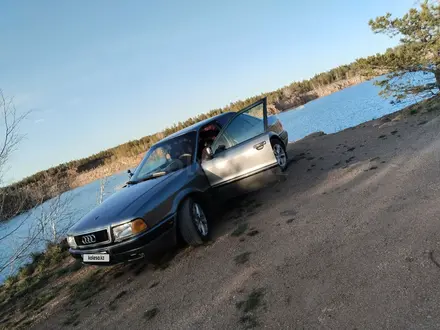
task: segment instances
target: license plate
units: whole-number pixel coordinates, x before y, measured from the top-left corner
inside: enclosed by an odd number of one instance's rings
[[[110,257],[109,254],[84,254],[82,256],[83,258],[83,262],[108,262],[110,261]]]

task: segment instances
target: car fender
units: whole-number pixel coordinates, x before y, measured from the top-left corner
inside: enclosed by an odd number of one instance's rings
[[[273,138],[277,139],[281,142],[284,144],[282,145],[286,144],[282,141],[284,140],[276,133],[272,131],[268,131],[269,139],[273,139]]]
[[[209,193],[200,189],[198,189],[194,187],[189,187],[187,188],[182,190],[175,196],[172,208],[172,212],[175,213],[177,212],[179,207],[183,200],[190,196],[191,196],[198,199],[204,204],[209,206],[210,202]]]

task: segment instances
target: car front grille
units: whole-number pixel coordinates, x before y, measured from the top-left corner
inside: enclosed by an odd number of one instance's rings
[[[98,231],[89,233],[76,236],[75,237],[75,241],[78,246],[97,245],[103,244],[110,241],[109,237],[108,232],[106,229]]]

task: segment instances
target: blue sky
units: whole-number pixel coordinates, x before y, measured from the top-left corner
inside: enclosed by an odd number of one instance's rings
[[[26,136],[10,160],[5,179],[6,183],[13,182],[40,170],[71,160],[87,156],[113,146],[156,132],[173,123],[227,104],[233,101],[276,89],[292,82],[308,78],[315,74],[352,61],[357,58],[383,51],[397,42],[370,32],[367,21],[387,11],[400,16],[414,5],[414,0],[322,1],[229,0],[215,1],[160,1],[142,0],[120,1],[101,0],[87,1],[27,1],[3,0],[0,21],[0,41],[2,48],[0,55],[0,87],[6,96],[13,96],[18,111],[33,111],[21,127]],[[0,137],[4,127],[0,126]]]

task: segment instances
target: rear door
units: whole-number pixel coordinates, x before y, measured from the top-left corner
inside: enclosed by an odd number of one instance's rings
[[[231,184],[231,183],[240,186],[240,190],[246,190],[253,185],[250,179],[256,174],[276,165],[276,160],[273,153],[267,129],[267,117],[266,100],[265,98],[240,111],[224,126],[211,147],[213,151],[213,158],[202,163],[202,166],[212,187],[218,187]]]

